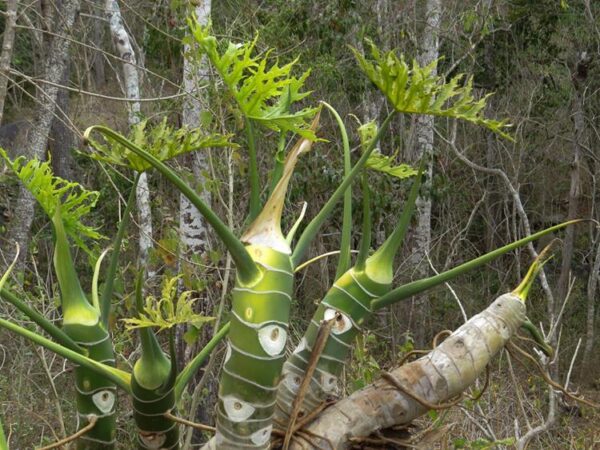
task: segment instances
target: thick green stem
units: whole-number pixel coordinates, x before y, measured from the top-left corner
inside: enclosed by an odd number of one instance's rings
[[[340,248],[340,253],[334,281],[344,274],[350,267],[352,219],[352,189],[350,188],[344,192],[343,215]],[[328,108],[334,117],[338,125],[342,139],[342,143],[344,159],[344,178],[349,176],[352,168],[349,141],[346,128],[338,112],[332,106],[325,102],[321,103]]]
[[[0,294],[3,298],[18,309],[50,335],[57,342],[61,345],[73,351],[83,355],[87,355],[86,351],[76,344],[74,340],[70,337],[62,330],[56,326],[37,311],[30,307],[23,301],[10,292],[5,289],[1,289]]]
[[[105,327],[108,327],[108,324],[116,275],[122,242],[126,229],[130,219],[130,215],[132,208],[135,203],[135,195],[136,189],[141,173],[137,172],[128,198],[126,206],[113,243],[113,252],[111,256],[109,267],[105,279],[105,285],[102,294],[100,304],[101,320]]]
[[[423,158],[418,171],[407,200],[404,206],[402,214],[398,224],[392,233],[381,246],[366,262],[366,269],[371,279],[383,284],[391,283],[393,278],[393,267],[394,257],[402,244],[410,223],[410,221],[416,206],[416,202],[421,184],[424,167],[424,162],[425,158]]]
[[[176,373],[176,367],[162,350],[154,333],[150,327],[143,327],[138,330],[141,343],[141,357],[136,361],[132,375],[132,390],[134,417],[138,431],[137,442],[139,449],[152,449],[161,448],[178,449],[178,425],[165,415],[175,408],[174,384]],[[135,290],[136,308],[138,316],[143,309],[143,295],[142,290],[144,271],[139,270]]]
[[[110,380],[126,392],[131,394],[130,385],[131,376],[128,373],[94,360],[54,342],[38,334],[3,319],[0,319],[0,327],[4,328],[21,336],[65,358],[74,363],[87,368],[101,376]]]
[[[572,220],[553,226],[534,234],[514,242],[481,256],[440,274],[424,279],[411,282],[397,288],[389,292],[389,293],[374,301],[373,306],[374,309],[380,309],[387,306],[410,297],[438,285],[448,281],[462,274],[479,267],[508,252],[546,235],[564,228],[571,225],[581,222],[581,220]]]
[[[366,260],[369,253],[371,242],[371,235],[372,229],[371,216],[370,193],[370,188],[368,184],[368,176],[366,172],[361,175],[361,188],[363,194],[362,205],[363,214],[362,227],[362,233],[359,251],[355,263],[356,270],[360,271],[364,270]]]
[[[307,226],[298,241],[292,255],[292,261],[294,268],[299,264],[308,248],[309,244],[314,238],[323,223],[331,213],[335,205],[341,198],[347,189],[364,166],[369,157],[391,122],[396,112],[392,111],[382,124],[377,134],[356,164],[354,166],[348,177],[346,177],[320,211]]]
[[[248,172],[250,188],[249,215],[250,222],[252,221],[257,217],[260,212],[260,183],[258,169],[258,164],[256,148],[256,142],[253,125],[250,119],[246,117],[245,120],[245,129],[247,138],[248,152]]]
[[[68,240],[60,214],[60,210],[58,207],[52,220],[55,238],[54,266],[61,292],[61,306],[63,310],[63,322],[64,326],[72,325],[89,326],[96,326],[99,322],[100,312],[90,304],[80,284],[74,265],[72,258]]]
[[[167,166],[159,160],[111,129],[101,126],[94,126],[87,129],[84,134],[84,138],[88,139],[91,133],[95,131],[116,141],[149,163],[166,177],[171,183],[177,187],[200,212],[211,225],[231,254],[236,263],[237,275],[242,282],[246,284],[251,284],[258,280],[260,276],[260,271],[250,256],[242,243],[199,196],[196,192],[178,176]]]
[[[155,338],[150,341],[150,348],[146,346],[143,351],[142,356],[135,364],[132,379],[133,414],[138,433],[137,442],[139,449],[179,449],[179,428],[177,423],[167,417],[168,413],[174,413],[175,405],[174,385],[175,379],[175,372],[171,366],[171,362],[160,348]],[[148,335],[154,337],[153,333]]]
[[[302,137],[287,157],[282,176],[262,211],[242,238],[257,265],[261,267],[262,278],[252,286],[243,285],[238,279],[232,293],[231,325],[228,337],[228,347],[220,379],[215,438],[218,448],[237,449],[269,449],[276,394],[284,359],[293,289],[293,271],[290,256],[291,251],[287,242],[281,233],[280,220],[287,187],[295,165],[299,156],[310,150],[312,142]],[[310,128],[316,129],[319,120],[317,115]]]
[[[8,443],[5,436],[3,428],[3,426],[1,418],[0,419],[0,450],[9,450]]]
[[[282,131],[279,136],[278,144],[278,148],[274,160],[274,166],[272,171],[270,184],[269,191],[270,196],[273,192],[283,173],[283,169],[285,161],[285,157],[286,133]]]
[[[63,312],[63,329],[75,342],[79,346],[87,350],[90,359],[106,366],[115,366],[114,352],[110,336],[100,319],[99,305],[91,305],[81,287],[72,259],[68,241],[60,214],[59,207],[52,219],[55,236],[54,266],[61,292],[61,304]],[[113,449],[116,443],[116,388],[112,379],[100,375],[94,370],[79,364],[74,370],[76,385],[77,412],[81,418],[95,416],[97,420],[92,429],[79,438],[78,449]],[[87,426],[87,419],[79,422],[81,428]]]

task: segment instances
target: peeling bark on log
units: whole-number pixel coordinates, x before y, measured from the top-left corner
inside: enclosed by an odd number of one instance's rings
[[[525,304],[513,294],[505,294],[498,298],[485,310],[468,321],[429,354],[411,363],[396,368],[390,373],[400,384],[430,403],[437,404],[445,402],[466,390],[484,370],[490,361],[505,345],[525,319]],[[427,412],[428,408],[393,386],[387,380],[379,379],[374,383],[342,400],[323,412],[316,420],[305,428],[319,448],[326,449],[331,448],[327,440],[333,444],[334,449],[344,449],[350,446],[349,438],[367,436],[375,431],[397,425],[406,424]],[[304,441],[296,440],[291,448],[295,450],[314,448]]]

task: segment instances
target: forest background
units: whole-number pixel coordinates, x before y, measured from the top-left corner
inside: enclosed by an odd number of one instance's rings
[[[102,123],[127,134],[129,127],[147,119],[149,129],[164,120],[173,127],[198,124],[223,132],[243,128],[217,94],[218,82],[205,60],[192,55],[185,18],[191,12],[204,21],[211,19],[216,37],[236,42],[256,39],[257,48],[284,63],[297,59],[297,73],[312,69],[306,83],[313,100],[324,100],[336,107],[348,124],[384,119],[388,107],[359,69],[348,45],[362,49],[366,37],[385,49],[398,48],[406,57],[426,64],[439,58],[437,73],[447,78],[459,73],[473,74],[477,95],[492,93],[485,115],[510,120],[516,142],[505,141],[490,132],[439,118],[398,117],[380,151],[400,162],[416,163],[425,152],[433,155],[432,169],[395,277],[399,283],[451,267],[532,232],[571,218],[600,218],[598,209],[600,81],[600,3],[589,0],[371,1],[207,1],[140,1],[8,0],[1,3],[0,29],[4,43],[0,60],[0,144],[13,156],[50,157],[55,174],[101,192],[101,198],[122,200],[100,201],[89,220],[107,235],[112,235],[123,209],[122,189],[130,184],[80,153],[82,129]],[[564,399],[550,416],[546,384],[503,356],[495,361],[488,390],[477,405],[464,405],[445,418],[445,437],[436,437],[458,448],[516,444],[529,428],[544,426],[531,445],[535,448],[591,448],[600,442],[597,412]],[[518,282],[532,255],[526,247],[418,298],[379,313],[366,335],[360,337],[344,381],[348,393],[370,383],[382,368],[393,366],[411,349],[427,347],[438,330],[455,328]],[[600,233],[592,223],[561,234],[562,250],[545,268],[548,285],[531,293],[528,309],[534,323],[555,323],[559,357],[552,371],[556,379],[597,400],[600,396],[600,352],[595,348],[600,257]],[[139,193],[139,232],[124,244],[125,260],[142,260],[156,288],[163,274],[182,273],[184,286],[197,292],[204,314],[217,315],[223,283],[230,273],[225,251],[160,176],[149,173],[147,190]],[[60,359],[0,330],[0,412],[14,448],[31,448],[69,433],[72,397],[64,395],[68,366]],[[20,267],[24,290],[35,293],[36,307],[56,317],[56,283],[51,268],[53,245],[47,218],[36,211],[6,167],[0,166],[0,265],[8,265],[14,253],[14,240],[21,242]],[[216,148],[179,159],[177,165],[211,202],[215,210],[241,230],[249,207],[247,154],[242,136],[238,148]],[[312,217],[343,177],[342,156],[333,119],[323,114],[319,136],[334,144],[320,143],[300,164],[290,189],[284,223],[292,225],[304,200],[309,199],[306,217]],[[397,221],[399,200],[406,197],[409,183],[381,175],[371,175],[374,245],[379,246]],[[318,300],[330,288],[337,260],[333,255],[305,268],[296,289],[298,298]],[[310,257],[340,248],[341,205],[310,250]],[[262,131],[258,151],[261,173],[268,174],[279,143],[272,133]],[[116,348],[124,365],[134,357],[136,349],[121,321],[112,324]],[[126,283],[116,287],[122,296],[116,307],[115,318],[128,314],[135,267],[133,263],[123,269]],[[296,304],[291,336],[295,344],[310,319],[312,304]],[[184,359],[211,336],[203,330],[190,329],[179,347]],[[214,388],[205,378],[201,387],[208,405]],[[20,319],[13,309],[0,303],[0,315]],[[83,268],[89,264],[83,253],[77,260]],[[420,426],[440,418],[432,413]],[[116,4],[124,25],[118,29]],[[131,70],[137,74],[137,89],[132,83]],[[125,420],[121,433],[132,433]],[[353,125],[351,142],[359,142]],[[208,369],[218,373],[218,360]]]

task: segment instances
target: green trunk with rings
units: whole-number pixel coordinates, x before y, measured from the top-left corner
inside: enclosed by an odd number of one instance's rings
[[[216,444],[219,449],[255,448],[262,449],[269,448],[276,396],[285,355],[285,345],[287,338],[289,314],[293,287],[293,272],[290,255],[259,245],[248,245],[247,249],[262,273],[260,280],[252,286],[243,286],[237,281],[233,293],[233,300],[227,352],[220,382],[219,399],[217,406],[217,425]]]

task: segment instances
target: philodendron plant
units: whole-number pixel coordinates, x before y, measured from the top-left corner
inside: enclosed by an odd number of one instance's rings
[[[433,277],[393,288],[394,258],[404,239],[419,191],[425,159],[417,171],[405,165],[398,166],[377,150],[396,114],[426,114],[466,121],[510,139],[505,130],[507,123],[484,118],[485,97],[477,100],[473,97],[471,81],[462,82],[460,75],[447,82],[432,74],[433,64],[421,68],[417,63],[409,64],[392,52],[383,55],[372,43],[370,58],[354,50],[360,67],[391,103],[392,110],[379,127],[369,123],[361,128],[361,155],[352,167],[349,140],[343,120],[328,103],[292,111],[294,104],[307,99],[308,93],[302,91],[308,72],[298,77],[291,75],[295,62],[281,66],[255,54],[255,41],[221,47],[208,28],[190,22],[193,37],[222,80],[234,114],[243,119],[249,164],[250,224],[239,238],[179,175],[165,163],[169,158],[204,147],[235,146],[230,135],[204,135],[186,130],[174,131],[164,122],[150,129],[144,120],[129,139],[103,125],[87,128],[83,135],[94,150],[92,157],[104,163],[125,166],[138,172],[155,169],[185,195],[211,226],[236,263],[236,281],[231,293],[230,319],[181,372],[174,357],[172,328],[183,322],[202,322],[210,319],[195,315],[188,293],[175,296],[176,277],[165,280],[160,298],[142,299],[142,279],[136,281],[136,315],[126,321],[129,327],[138,329],[142,352],[131,372],[117,369],[108,329],[113,282],[117,274],[118,256],[133,200],[132,194],[115,238],[104,291],[100,297],[97,287],[102,258],[95,265],[91,300],[83,292],[72,259],[69,238],[91,255],[85,239],[100,239],[98,232],[80,221],[95,203],[98,195],[52,175],[48,163],[12,161],[2,154],[52,219],[55,239],[54,265],[61,292],[63,327],[56,327],[11,291],[0,286],[0,294],[48,333],[52,339],[0,318],[0,325],[74,362],[78,412],[83,433],[79,441],[79,448],[113,448],[115,444],[115,388],[120,388],[131,397],[137,432],[135,445],[143,449],[175,449],[179,447],[178,421],[174,409],[189,380],[220,340],[227,336],[227,346],[220,378],[216,418],[216,436],[207,446],[222,449],[269,449],[272,434],[285,435],[284,446],[288,445],[298,417],[311,414],[327,396],[336,392],[339,375],[348,358],[356,335],[376,310],[409,297],[476,268],[509,251],[572,223],[561,224],[520,240]],[[282,232],[281,221],[287,189],[299,157],[310,151],[317,139],[319,119],[324,107],[331,112],[340,129],[344,161],[344,179],[296,240],[299,221],[286,233]],[[294,275],[322,225],[342,198],[344,202],[342,246],[334,284],[315,311],[313,319],[293,354],[286,359],[286,348],[294,290]],[[405,178],[413,177],[412,186],[395,230],[379,248],[369,255],[371,222],[366,168]],[[280,134],[266,203],[261,207],[255,124]],[[353,265],[350,258],[351,210],[350,186],[362,178],[363,200],[362,244]],[[298,135],[292,149],[284,157],[288,132]],[[156,332],[168,332],[169,350],[163,350]]]
[[[391,294],[401,301],[404,292],[419,292],[483,264],[491,259],[551,231],[546,231],[513,244],[431,280],[425,280],[415,289],[391,290],[394,256],[402,241],[414,204],[420,179],[415,182],[404,214],[396,230],[379,250],[367,258],[368,242],[366,237],[355,267],[337,270],[341,276],[315,314],[314,320],[294,357],[296,363],[289,363],[282,374],[293,289],[293,274],[322,224],[365,166],[393,173],[394,169],[382,155],[374,151],[396,113],[432,114],[464,120],[487,128],[502,136],[510,138],[503,130],[505,123],[487,119],[482,116],[485,100],[474,100],[470,82],[460,87],[459,76],[446,83],[431,74],[432,66],[422,68],[415,64],[411,67],[393,54],[383,56],[373,47],[374,63],[357,53],[361,66],[392,102],[394,108],[379,129],[373,129],[365,140],[362,155],[353,167],[349,167],[341,184],[293,245],[293,235],[283,236],[280,223],[285,191],[297,157],[310,149],[316,130],[316,119],[309,129],[294,129],[301,137],[286,159],[279,179],[261,213],[251,215],[255,220],[240,239],[236,238],[197,194],[168,167],[109,128],[96,126],[86,130],[86,136],[98,133],[142,158],[166,176],[202,213],[231,253],[237,267],[236,284],[232,292],[231,323],[226,356],[221,375],[216,413],[216,438],[209,444],[221,448],[268,448],[274,425],[278,391],[288,388],[287,399],[279,402],[280,408],[291,408],[292,397],[303,374],[320,321],[335,319],[332,336],[323,352],[315,373],[314,388],[322,394],[330,392],[352,344],[352,337],[375,308],[377,301]],[[247,124],[257,121],[282,133],[293,129],[282,121],[289,116],[278,116],[280,109],[271,110],[265,106],[270,98],[280,98],[285,92],[281,85],[264,81],[288,77],[289,73],[278,75],[278,65],[267,68],[267,64],[252,57],[253,44],[228,46],[224,53],[219,53],[216,41],[205,28],[193,25],[194,35],[237,102]],[[349,144],[343,122],[330,106],[340,127],[345,155],[349,155]],[[256,190],[256,180],[250,172],[250,191]],[[248,133],[249,149],[253,146],[254,133]],[[249,103],[264,106],[248,110]],[[344,236],[348,233],[349,222],[345,221]],[[255,159],[255,152],[249,151],[249,160]],[[255,102],[248,102],[247,98],[253,95]],[[367,222],[364,235],[369,235]],[[274,91],[268,94],[269,85]]]

